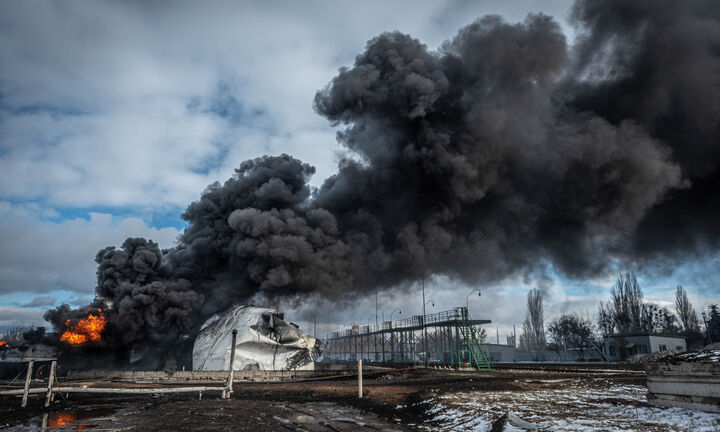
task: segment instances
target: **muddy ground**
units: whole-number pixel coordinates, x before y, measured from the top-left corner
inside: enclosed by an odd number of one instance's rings
[[[502,369],[485,372],[462,372],[419,369],[411,372],[387,374],[365,380],[364,399],[357,399],[357,383],[354,379],[275,383],[237,383],[231,400],[220,400],[216,393],[203,395],[203,400],[197,400],[197,394],[122,397],[72,394],[67,398],[60,395],[48,410],[42,407],[43,400],[38,397],[31,399],[27,408],[21,410],[19,397],[0,396],[0,430],[41,430],[44,422],[47,430],[71,430],[76,429],[145,431],[150,430],[194,431],[244,430],[257,432],[287,430],[326,431],[361,431],[365,430],[398,431],[420,430],[430,419],[428,402],[441,396],[470,392],[511,392],[519,394],[555,386],[560,390],[569,379],[587,380],[602,377],[605,385],[644,385],[644,373],[640,371],[568,370],[563,371],[519,370]],[[108,382],[86,382],[85,385],[108,385]],[[114,386],[129,385],[115,382]]]

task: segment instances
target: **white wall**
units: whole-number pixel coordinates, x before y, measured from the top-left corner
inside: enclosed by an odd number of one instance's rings
[[[664,351],[661,349],[661,345],[664,345],[666,350],[671,351],[686,351],[686,343],[684,339],[680,338],[657,336],[650,336],[650,343],[652,347],[652,352]]]

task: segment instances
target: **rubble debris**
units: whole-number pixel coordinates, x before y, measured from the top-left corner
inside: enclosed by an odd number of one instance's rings
[[[398,376],[393,375],[389,374],[385,374],[378,377],[377,380],[382,381],[391,380],[395,380],[399,378]]]
[[[699,350],[669,355],[658,359],[664,362],[680,362],[703,363],[713,363],[720,362],[720,349],[702,349],[704,350]]]
[[[237,329],[237,341],[235,347],[234,370],[314,370],[314,360],[319,353],[320,344],[316,339],[300,331],[295,325],[285,322],[274,309],[251,306],[240,306],[231,310],[201,330],[195,341],[193,349],[193,371],[227,370],[230,362],[232,331]]]
[[[506,413],[493,423],[492,427],[490,432],[512,432],[520,430],[521,431],[532,431],[537,432],[538,430],[537,426],[521,419],[511,411],[507,411]]]

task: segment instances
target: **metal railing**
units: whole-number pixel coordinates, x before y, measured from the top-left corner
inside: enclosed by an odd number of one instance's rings
[[[353,326],[353,328],[342,331],[328,333],[327,338],[332,339],[343,337],[373,333],[381,331],[396,330],[419,327],[432,324],[450,321],[468,321],[467,307],[457,307],[453,309],[425,315],[417,315],[403,319],[391,321],[386,321],[378,325],[364,326]]]

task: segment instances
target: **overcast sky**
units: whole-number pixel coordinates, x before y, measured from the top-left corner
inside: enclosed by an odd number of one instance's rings
[[[95,276],[94,256],[101,247],[120,244],[128,236],[146,236],[169,248],[184,225],[179,213],[213,181],[224,181],[242,161],[266,154],[288,153],[316,167],[315,186],[334,172],[340,148],[335,139],[335,130],[312,110],[314,93],[325,86],[342,66],[349,66],[371,38],[385,31],[398,30],[416,37],[433,49],[480,16],[498,13],[510,22],[521,21],[530,11],[552,14],[572,41],[572,31],[566,20],[570,1],[420,1],[386,2],[75,2],[0,2],[0,327],[21,324],[42,324],[42,311],[63,302],[78,306],[92,300]],[[540,286],[546,295],[546,315],[549,319],[566,310],[595,314],[598,300],[607,298],[614,275],[590,281],[569,281],[550,272],[541,278],[532,275],[482,289],[482,296],[470,298],[471,314],[498,323],[504,335],[523,320],[527,289]],[[648,300],[671,304],[676,283],[685,285],[697,309],[718,300],[717,276],[709,274],[717,259],[682,268],[669,275],[640,274]],[[301,306],[284,305],[289,319],[306,323],[315,313],[324,333],[338,324],[374,322],[375,298],[359,305],[330,308],[313,304]],[[464,304],[471,288],[443,278],[428,282],[426,298],[434,300],[436,312]],[[380,311],[387,317],[394,308],[402,308],[403,317],[418,313],[422,305],[416,285],[382,295]]]

